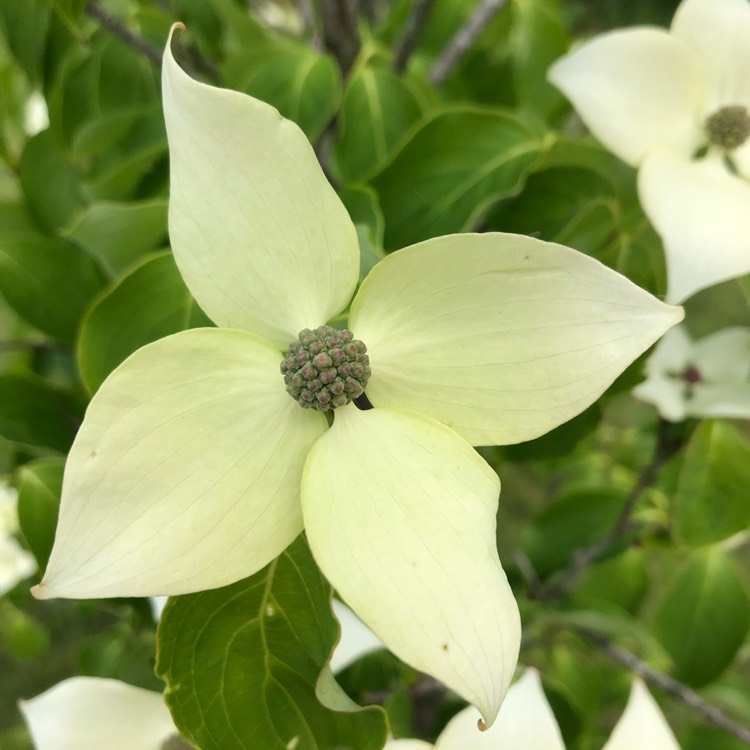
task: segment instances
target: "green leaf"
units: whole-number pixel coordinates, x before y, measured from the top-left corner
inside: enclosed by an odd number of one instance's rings
[[[77,348],[78,365],[84,385],[92,393],[96,391],[108,374],[131,354],[145,344],[192,327],[212,325],[197,306],[184,283],[170,252],[165,252],[146,259],[106,290],[94,301],[82,323]]]
[[[630,613],[635,614],[648,589],[648,574],[642,550],[633,548],[616,557],[588,567],[583,573],[573,595],[576,601],[584,605],[603,602],[615,605]]]
[[[45,457],[27,463],[19,469],[18,504],[18,514],[20,527],[38,563],[40,570],[45,569],[53,545],[57,521],[65,462],[63,458]]]
[[[543,578],[567,565],[575,551],[594,543],[610,530],[620,514],[624,501],[624,493],[611,487],[577,489],[564,493],[557,501],[543,510],[534,520],[524,535],[524,549],[538,575]]]
[[[70,224],[77,209],[85,204],[80,176],[66,160],[51,130],[45,130],[28,141],[21,157],[19,168],[20,183],[31,213],[42,229],[51,233],[55,233]]]
[[[516,0],[512,5],[514,16],[510,37],[510,44],[513,57],[513,75],[517,101],[521,107],[526,107],[545,118],[564,107],[565,99],[559,90],[546,81],[546,72],[551,63],[566,52],[569,44],[561,11],[557,0]]]
[[[67,232],[67,236],[86,249],[91,256],[96,258],[107,272],[113,276],[119,274],[147,253],[167,243],[167,200],[160,198],[148,201],[123,203],[103,202],[93,204],[81,214],[73,227]]]
[[[727,421],[707,420],[700,424],[691,437],[680,472],[674,502],[675,532],[680,539],[692,545],[710,544],[734,535],[750,526],[750,506],[745,489],[750,486],[750,448],[740,432]]]
[[[520,189],[540,153],[542,142],[535,132],[515,115],[504,111],[472,108],[453,108],[435,115],[417,129],[387,167],[371,181],[379,194],[386,223],[385,248],[391,250],[436,236],[474,229],[493,203],[513,194]]]
[[[267,44],[259,50],[251,48],[229,58],[225,70],[227,84],[238,90],[243,91],[276,107],[283,116],[296,122],[311,141],[315,141],[335,114],[341,98],[341,81],[338,67],[330,56],[317,53],[307,45],[288,42],[272,44]]]
[[[366,179],[384,165],[406,132],[422,116],[422,108],[418,98],[406,80],[392,73],[389,69],[371,64],[357,68],[349,80],[344,94],[339,121],[339,138],[333,153],[337,172],[345,183]]]
[[[377,196],[372,189],[364,186],[352,186],[340,191],[339,195],[355,225],[357,231],[360,249],[360,277],[364,278],[375,265],[386,256],[383,249],[384,219],[379,205]]]
[[[314,564],[303,536],[299,538],[280,557],[255,575],[224,588],[170,599],[160,624],[157,672],[167,684],[166,699],[180,731],[203,750],[288,750],[315,750],[339,747],[380,750],[385,742],[387,729],[384,712],[378,706],[359,710],[333,684],[327,663],[338,636],[338,627],[330,606],[331,589]],[[332,698],[337,705],[332,709],[318,701]]]
[[[84,408],[80,400],[67,392],[49,385],[45,380],[31,374],[2,374],[0,378],[0,437],[24,446],[49,449],[64,453],[68,450],[83,417]]]
[[[710,548],[694,554],[673,576],[654,617],[653,626],[654,632],[674,661],[676,678],[694,686],[702,686],[712,681],[731,663],[747,635],[750,616],[748,598],[734,564],[719,548]]]
[[[82,14],[87,3],[87,0],[52,0],[52,4],[54,9],[59,15],[65,24],[69,27],[72,32],[79,33],[79,27],[78,23],[79,19]]]
[[[45,40],[49,24],[49,9],[43,0],[0,0],[0,29],[10,50],[33,83],[40,83],[45,49]]]
[[[69,341],[74,338],[79,321],[90,301],[102,286],[102,275],[95,262],[82,250],[70,242],[31,231],[0,234],[0,292],[19,315],[40,330],[60,340]]]

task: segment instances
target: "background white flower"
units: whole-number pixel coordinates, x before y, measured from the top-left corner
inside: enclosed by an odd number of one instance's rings
[[[539,674],[535,669],[528,668],[517,682],[511,686],[494,725],[484,732],[477,730],[478,712],[471,706],[455,715],[435,742],[434,750],[566,750],[556,719],[543,690]],[[634,678],[628,703],[603,750],[680,750],[674,736],[656,702],[640,679]],[[427,750],[433,746],[420,740],[406,739],[388,741],[385,750]]]
[[[24,579],[32,575],[38,569],[34,556],[22,547],[15,535],[18,531],[17,502],[17,492],[14,488],[4,484],[0,484],[0,596],[8,592]]]
[[[136,687],[116,680],[88,677],[74,677],[59,683],[33,699],[19,702],[19,707],[28,726],[37,750],[161,750],[165,742],[177,732],[168,709],[160,693]]]
[[[601,34],[556,62],[549,71],[549,79],[566,94],[592,132],[612,151],[629,164],[640,167],[638,186],[642,206],[664,241],[668,274],[667,300],[676,303],[709,286],[750,272],[750,141],[745,139],[750,133],[750,3],[745,0],[684,0],[677,10],[669,32],[660,28],[642,27]]]
[[[730,327],[693,342],[684,325],[672,329],[660,340],[645,367],[647,379],[633,390],[634,395],[641,400],[654,404],[662,417],[670,421],[680,421],[688,417],[713,417],[750,418],[750,328]]]

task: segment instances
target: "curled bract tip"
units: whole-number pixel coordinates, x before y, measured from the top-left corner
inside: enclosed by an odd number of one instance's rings
[[[180,21],[175,21],[177,22],[174,22],[171,28],[170,33],[174,33],[175,30],[186,31],[186,27],[184,23]]]
[[[485,718],[480,717],[477,721],[477,726],[479,730],[483,732],[488,730],[489,729],[489,725],[487,723],[484,719]]]

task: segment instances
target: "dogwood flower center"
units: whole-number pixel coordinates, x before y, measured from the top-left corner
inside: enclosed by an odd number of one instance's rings
[[[707,118],[705,127],[710,143],[726,150],[733,150],[744,144],[750,135],[750,114],[745,106],[739,105],[723,106]]]
[[[314,409],[324,412],[346,405],[363,394],[371,373],[367,348],[363,342],[354,338],[352,332],[347,329],[339,330],[325,324],[313,330],[305,329],[300,332],[297,340],[291,343],[281,364],[280,369],[285,381],[287,391],[303,408]]]

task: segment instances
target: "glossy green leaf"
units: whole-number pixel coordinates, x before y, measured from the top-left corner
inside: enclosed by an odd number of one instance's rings
[[[339,137],[334,153],[336,168],[345,183],[366,179],[386,163],[396,146],[404,138],[409,128],[422,116],[422,106],[407,80],[392,73],[389,69],[372,64],[362,66],[355,70],[346,87],[339,117]]]
[[[77,209],[83,206],[85,202],[80,175],[67,163],[61,147],[51,130],[45,130],[28,141],[20,160],[19,169],[20,183],[33,217],[43,230],[53,233],[65,228],[70,224]]]
[[[63,453],[67,452],[83,417],[84,406],[79,399],[67,392],[50,385],[41,378],[30,374],[2,374],[0,378],[0,436],[12,442],[31,447],[49,449]]]
[[[40,330],[65,342],[73,339],[80,320],[87,306],[102,285],[102,275],[95,262],[81,249],[68,241],[32,232],[0,233],[0,290],[9,304],[20,316]]]
[[[575,601],[583,603],[599,603],[603,602],[616,605],[628,612],[635,614],[648,588],[648,573],[642,549],[632,548],[613,558],[590,566],[583,573],[574,593]]]
[[[78,339],[77,356],[82,380],[89,391],[93,393],[112,370],[138,348],[163,337],[192,327],[212,325],[197,306],[180,276],[171,253],[165,252],[146,259],[101,294],[94,302],[83,321]]]
[[[717,547],[694,554],[673,576],[654,616],[653,628],[656,636],[672,657],[675,667],[675,676],[691,685],[701,686],[715,679],[732,661],[747,635],[750,618],[750,606],[743,584],[731,559]]]
[[[337,110],[341,97],[341,78],[337,67],[331,56],[319,54],[306,45],[287,42],[265,46],[260,49],[250,47],[228,60],[225,68],[227,83],[233,88],[247,93],[276,107],[283,116],[296,122],[312,142],[318,138]]]
[[[359,710],[336,686],[326,665],[339,632],[330,607],[331,589],[315,565],[302,536],[275,561],[250,578],[217,590],[171,598],[160,623],[157,672],[167,683],[166,699],[180,731],[203,750],[288,750],[318,750],[322,748],[349,747],[365,750],[381,750],[386,738],[386,723],[382,709],[375,707]],[[333,696],[335,708],[320,704]]]
[[[520,189],[540,153],[541,141],[530,127],[513,114],[498,110],[482,110],[474,108],[455,108],[435,115],[415,131],[393,160],[372,182],[379,195],[386,222],[385,247],[390,251],[435,236],[474,229],[494,202],[513,194]]]
[[[351,186],[340,191],[339,195],[355,225],[358,235],[360,250],[360,278],[365,278],[369,272],[385,255],[383,248],[384,220],[377,196],[371,188],[364,186]]]
[[[49,9],[44,0],[0,0],[0,30],[5,41],[25,72],[34,83],[38,83],[41,77],[45,48],[45,42],[49,21]]]
[[[566,52],[569,44],[559,2],[555,0],[517,0],[512,5],[514,16],[510,37],[510,43],[513,56],[513,74],[517,100],[520,106],[528,108],[541,116],[547,116],[562,108],[565,102],[563,95],[546,80],[546,72],[551,63]]]
[[[538,575],[543,578],[567,565],[576,550],[594,543],[611,529],[619,515],[624,501],[624,494],[610,486],[569,491],[539,514],[528,528],[524,537],[524,549]]]
[[[675,531],[680,538],[689,544],[696,545],[708,544],[722,540],[750,526],[750,503],[745,489],[750,486],[750,446],[740,432],[728,422],[719,420],[708,420],[703,422],[695,431],[688,445],[681,468],[676,493],[674,497],[675,521]]]
[[[67,235],[88,251],[91,256],[96,258],[107,272],[113,276],[123,271],[148,252],[163,246],[167,243],[167,200],[161,198],[147,201],[122,203],[101,202],[93,204],[82,213]]]
[[[40,570],[45,568],[53,545],[58,514],[64,466],[65,462],[63,458],[45,457],[30,462],[21,467],[19,471],[18,502],[18,514],[20,527],[38,563]]]

